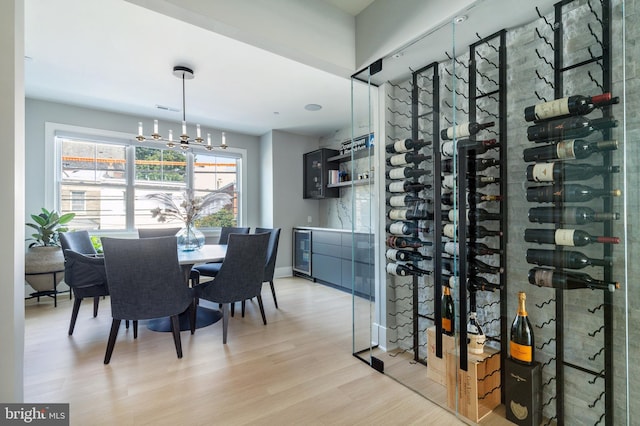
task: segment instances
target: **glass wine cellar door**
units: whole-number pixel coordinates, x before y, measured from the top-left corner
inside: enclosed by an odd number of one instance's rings
[[[640,329],[628,327],[631,320],[640,318],[639,285],[631,277],[640,275],[639,248],[639,152],[636,102],[640,103],[640,80],[635,62],[640,55],[640,34],[632,29],[637,12],[625,10],[625,2],[607,0],[517,1],[479,0],[428,32],[352,76],[353,135],[375,134],[376,148],[366,158],[376,176],[353,200],[353,211],[367,209],[372,241],[367,246],[376,269],[369,298],[353,297],[353,355],[470,423],[527,425],[632,424],[640,415],[640,404],[631,395],[640,388],[640,363],[628,362],[640,338]]]

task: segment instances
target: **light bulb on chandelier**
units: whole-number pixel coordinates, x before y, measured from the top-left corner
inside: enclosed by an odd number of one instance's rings
[[[202,146],[208,150],[216,148],[212,144],[211,134],[207,132],[206,146],[204,143],[201,132],[200,124],[196,124],[196,137],[191,139],[187,132],[185,97],[185,80],[194,78],[194,73],[192,69],[184,66],[175,66],[172,74],[182,80],[182,110],[183,114],[182,121],[182,133],[177,140],[173,140],[173,131],[169,129],[168,138],[164,138],[159,134],[158,125],[158,120],[154,120],[153,133],[148,137],[144,136],[142,121],[138,123],[138,134],[135,138],[140,142],[148,141],[164,142],[168,148],[173,148],[179,145],[181,149],[186,150],[190,149],[192,143],[198,146]],[[221,144],[217,147],[223,150],[227,148],[225,132],[222,132]]]

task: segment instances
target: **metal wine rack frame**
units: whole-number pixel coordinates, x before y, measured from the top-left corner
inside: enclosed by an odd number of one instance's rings
[[[564,333],[564,289],[555,289],[555,349],[555,397],[543,402],[543,408],[555,400],[555,416],[549,418],[547,424],[551,424],[554,420],[559,426],[565,423],[565,385],[564,368],[569,367],[594,376],[592,384],[599,378],[604,378],[604,389],[590,407],[604,396],[604,412],[594,424],[599,424],[604,417],[605,425],[613,425],[614,399],[613,376],[613,292],[603,290],[603,303],[593,311],[603,308],[603,326],[598,330],[604,333],[604,345],[601,350],[604,354],[604,370],[597,371],[566,361],[564,353],[565,338]],[[565,73],[595,63],[599,64],[602,71],[602,78],[600,82],[588,71],[588,76],[603,92],[610,92],[612,87],[611,68],[611,29],[610,25],[611,11],[610,0],[600,0],[601,16],[593,9],[591,2],[586,2],[590,13],[594,14],[601,27],[599,36],[589,24],[588,31],[602,50],[602,54],[595,57],[589,48],[591,58],[565,66],[563,38],[564,22],[564,8],[570,5],[575,0],[564,0],[554,4],[555,20],[552,24],[537,10],[539,16],[553,32],[553,44],[536,29],[536,35],[553,49],[553,65],[536,51],[538,55],[553,71],[553,85],[536,70],[537,77],[553,88],[554,99],[565,97],[563,83]],[[603,235],[613,235],[613,222],[611,220],[603,222]],[[603,208],[605,212],[613,212],[613,199],[606,196],[603,200]],[[612,266],[603,266],[603,277],[605,281],[613,281]],[[612,152],[602,152],[603,166],[612,166]],[[612,190],[612,176],[606,173],[603,177],[604,189]],[[612,256],[613,249],[610,244],[603,244],[604,257]],[[611,105],[602,108],[603,116],[612,116]],[[611,129],[606,129],[601,131],[605,140],[611,138]],[[556,246],[557,250],[562,250],[562,246]],[[562,202],[555,203],[562,208]],[[544,100],[537,92],[538,99]],[[556,224],[556,228],[560,228],[562,224]],[[545,385],[551,384],[550,379]],[[553,299],[543,304],[550,303]]]

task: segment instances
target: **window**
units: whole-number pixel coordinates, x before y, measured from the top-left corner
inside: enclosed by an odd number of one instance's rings
[[[142,145],[127,141],[115,141],[105,137],[105,142],[94,136],[89,138],[56,136],[56,142],[59,154],[59,209],[62,213],[75,212],[76,216],[70,225],[71,229],[105,230],[131,230],[141,227],[173,227],[182,225],[178,221],[159,223],[151,214],[151,210],[159,205],[146,197],[149,193],[167,193],[179,200],[187,189],[193,190],[196,196],[202,196],[209,192],[218,191],[229,194],[232,202],[224,205],[215,213],[199,219],[196,223],[201,228],[209,228],[238,225],[240,208],[238,187],[241,155],[235,153],[202,151],[188,152],[160,147]]]

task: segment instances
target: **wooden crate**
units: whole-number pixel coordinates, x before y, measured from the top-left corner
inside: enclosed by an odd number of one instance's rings
[[[442,358],[438,358],[436,355],[436,326],[427,328],[427,378],[428,378],[444,386],[447,384],[446,361],[446,353],[455,349],[455,341],[454,337],[442,334]]]
[[[446,356],[447,378],[447,401],[448,407],[454,410],[458,410],[460,414],[475,422],[479,422],[483,418],[501,403],[500,354],[497,350],[485,347],[485,351],[482,355],[468,354],[468,371],[460,370],[459,365],[459,357],[456,351],[449,351]],[[458,397],[456,408],[456,393]]]

